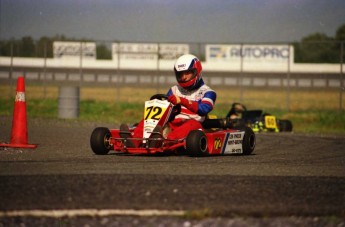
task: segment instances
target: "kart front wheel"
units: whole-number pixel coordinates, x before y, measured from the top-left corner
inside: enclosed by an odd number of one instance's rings
[[[98,155],[106,155],[109,151],[111,148],[111,144],[110,146],[109,140],[111,136],[111,133],[109,129],[104,127],[98,127],[93,130],[93,131],[90,138],[90,144],[93,152]]]
[[[207,154],[208,153],[207,150],[208,147],[207,138],[204,132],[199,130],[193,130],[187,135],[186,142],[186,149],[189,155],[190,154],[192,156],[202,156]]]

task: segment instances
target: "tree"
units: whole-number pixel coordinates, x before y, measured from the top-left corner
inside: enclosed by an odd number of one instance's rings
[[[302,39],[301,43],[295,43],[295,54],[296,52],[295,58],[296,62],[313,63],[339,63],[339,52],[336,44],[334,38],[329,37],[322,33],[314,33]]]
[[[26,57],[34,57],[36,56],[35,45],[33,39],[29,36],[27,36],[22,38],[20,43],[19,44],[19,56]]]
[[[45,57],[52,58],[53,56],[53,42],[52,38],[46,37],[41,37],[39,41],[36,43],[37,49],[38,58],[39,57],[43,58]]]
[[[96,46],[96,51],[97,59],[112,59],[112,54],[110,50],[103,44],[101,44]]]
[[[0,41],[0,56],[11,56],[12,52],[11,50],[12,42],[10,41]]]
[[[342,41],[345,42],[345,24],[341,26],[337,29],[336,33],[336,37],[334,38],[338,41]]]
[[[344,54],[345,50],[345,24],[341,26],[337,29],[336,34],[336,40],[340,43],[336,44],[338,45],[338,49],[341,50],[341,46],[343,52],[339,51],[341,52],[340,55],[343,55],[339,58],[341,59],[342,57],[342,62],[345,63],[345,52]]]

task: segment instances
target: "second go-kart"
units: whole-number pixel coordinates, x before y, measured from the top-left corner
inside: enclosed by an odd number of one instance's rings
[[[93,152],[98,155],[105,155],[110,151],[134,154],[146,154],[169,153],[174,152],[178,154],[184,153],[193,156],[236,154],[248,155],[252,153],[256,144],[255,134],[251,128],[245,126],[240,128],[232,128],[232,123],[229,118],[219,119],[206,119],[203,123],[203,130],[191,130],[186,137],[179,138],[174,140],[168,139],[165,130],[169,126],[168,122],[172,120],[179,112],[181,107],[178,105],[175,106],[166,100],[168,96],[161,94],[153,95],[150,100],[145,102],[144,117],[144,125],[143,136],[140,138],[123,138],[121,129],[109,129],[105,127],[98,127],[93,130],[90,139],[90,144]],[[129,140],[140,140],[142,144],[138,147],[131,147],[127,146]],[[129,129],[132,133],[136,126]],[[160,131],[154,130],[158,128],[163,129]],[[151,146],[153,141],[156,146]]]
[[[243,104],[239,103],[233,103],[226,117],[234,120],[237,119],[236,125],[244,125],[250,127],[255,132],[291,132],[293,128],[292,121],[285,119],[279,119],[275,116],[271,114],[267,113],[260,109],[254,110],[248,110]]]

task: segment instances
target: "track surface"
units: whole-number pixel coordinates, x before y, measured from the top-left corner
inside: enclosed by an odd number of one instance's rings
[[[345,226],[345,136],[314,136],[291,134],[257,134],[257,145],[253,155],[247,156],[219,156],[198,158],[185,156],[164,155],[156,156],[130,155],[110,153],[104,156],[94,155],[89,146],[89,136],[96,126],[116,127],[111,125],[58,120],[31,119],[28,123],[29,133],[29,143],[39,144],[36,149],[0,149],[0,226],[14,226],[23,223],[29,226],[79,226],[83,225],[128,226],[191,226],[195,225],[202,226],[278,226]],[[69,211],[96,210],[96,214],[69,217],[64,215],[58,217],[46,216],[33,216],[26,213],[13,216],[8,215],[13,211],[28,211],[41,210],[48,211],[59,210]],[[159,215],[144,216],[124,214],[120,212],[137,211],[167,211],[188,212],[187,216]],[[8,142],[11,130],[11,118],[0,117],[0,142]],[[102,210],[117,210],[118,215],[99,215]]]

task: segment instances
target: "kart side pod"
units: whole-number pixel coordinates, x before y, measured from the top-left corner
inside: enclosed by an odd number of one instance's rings
[[[256,143],[256,139],[255,134],[251,128],[247,127],[242,128],[237,130],[232,129],[226,130],[222,130],[210,133],[207,133],[208,143],[208,152],[210,155],[217,154],[223,155],[226,154],[235,154],[250,155],[254,151]]]

